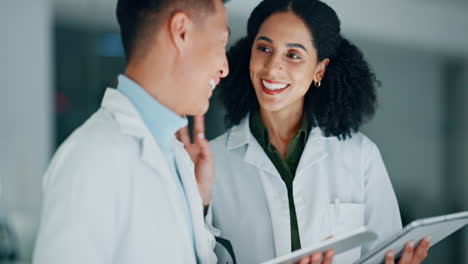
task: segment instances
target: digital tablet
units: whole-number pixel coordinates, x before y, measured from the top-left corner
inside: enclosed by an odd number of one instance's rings
[[[412,240],[417,244],[426,236],[431,236],[430,246],[434,245],[446,237],[468,224],[468,211],[458,213],[422,219],[414,221],[408,225],[400,232],[389,240],[384,242],[359,259],[355,264],[370,264],[383,263],[385,258],[386,251],[394,249],[396,258],[400,257],[406,243]]]
[[[332,249],[335,251],[335,255],[339,254],[360,246],[365,243],[370,242],[376,239],[377,235],[373,232],[369,230],[364,226],[349,233],[339,236],[334,237],[323,241],[314,245],[295,251],[291,253],[268,261],[261,264],[285,264],[294,263],[298,261],[303,257],[311,255],[317,252],[323,252],[327,250]]]

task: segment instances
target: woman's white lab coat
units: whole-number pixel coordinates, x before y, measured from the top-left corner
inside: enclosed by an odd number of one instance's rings
[[[134,107],[128,99],[115,89],[108,89],[103,100],[102,107],[62,145],[54,157],[44,179],[44,204],[42,218],[33,260],[35,264],[103,264],[208,263],[216,263],[216,257],[213,250],[215,243],[214,237],[205,227],[202,204],[195,180],[193,163],[180,142],[173,138],[175,158],[187,197],[188,206],[192,216],[195,250],[192,248],[193,239],[186,222],[183,203],[175,184],[176,176],[172,174],[162,153]]]
[[[361,133],[355,133],[351,139],[340,141],[335,137],[325,137],[319,128],[315,128],[311,131],[297,169],[293,185],[293,194],[302,248],[327,238],[348,232],[365,225],[378,233],[378,241],[335,257],[334,263],[351,263],[379,242],[387,238],[401,229],[401,223],[399,210],[393,189],[379,151],[374,143]],[[216,182],[214,188],[212,205],[210,209],[208,221],[221,231],[221,236],[231,241],[238,263],[259,263],[289,253],[291,249],[291,240],[289,206],[286,186],[275,167],[251,133],[248,116],[242,122],[211,142],[211,146],[215,161]]]

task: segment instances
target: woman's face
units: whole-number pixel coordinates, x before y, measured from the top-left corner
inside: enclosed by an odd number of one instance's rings
[[[267,18],[261,26],[255,39],[251,50],[250,71],[250,77],[258,99],[261,108],[268,111],[279,111],[287,108],[296,109],[299,107],[303,107],[304,97],[306,93],[311,86],[313,80],[318,81],[322,79],[325,71],[326,62],[318,63],[317,58],[317,51],[313,45],[311,33],[301,18],[290,12],[283,12],[281,13],[276,13]]]

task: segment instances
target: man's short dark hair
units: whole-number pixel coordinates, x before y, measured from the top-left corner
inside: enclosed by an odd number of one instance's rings
[[[148,37],[153,30],[162,23],[163,18],[170,14],[170,12],[178,10],[188,12],[196,16],[201,16],[207,12],[205,11],[214,11],[214,0],[118,0],[117,9],[116,13],[118,22],[120,26],[122,42],[127,60],[131,57],[137,42],[141,40],[144,37]]]

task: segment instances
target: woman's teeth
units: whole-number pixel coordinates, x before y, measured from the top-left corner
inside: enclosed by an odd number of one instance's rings
[[[264,80],[262,80],[262,84],[265,85],[263,86],[269,90],[281,90],[287,87],[288,85],[289,84],[279,83],[270,83]]]

